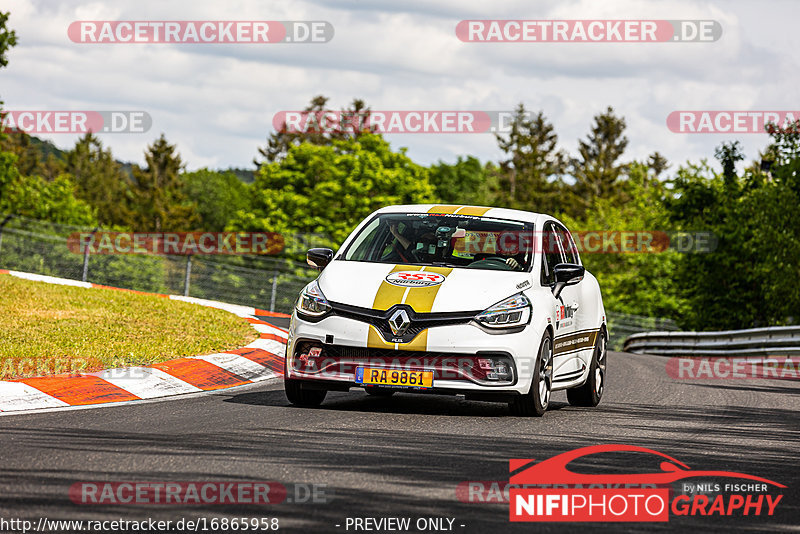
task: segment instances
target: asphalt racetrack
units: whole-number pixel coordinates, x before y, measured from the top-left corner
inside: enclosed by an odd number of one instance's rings
[[[279,380],[186,398],[99,408],[0,417],[0,518],[172,520],[221,517],[278,518],[281,532],[355,532],[353,518],[444,518],[453,520],[451,532],[482,533],[595,530],[622,531],[787,531],[800,529],[800,418],[798,414],[799,382],[786,380],[729,380],[675,381],[666,374],[664,357],[610,353],[608,390],[597,409],[569,407],[563,392],[555,394],[550,411],[542,418],[513,418],[505,405],[466,401],[462,398],[400,394],[388,399],[367,396],[362,390],[330,394],[320,410],[290,407]],[[527,458],[542,460],[579,447],[607,443],[637,445],[661,451],[697,469],[735,471],[772,479],[787,486],[773,517],[671,516],[668,523],[601,524],[509,523],[509,504],[461,502],[455,490],[464,481],[508,481],[508,459]],[[155,505],[129,504],[79,505],[69,500],[69,487],[82,481],[211,481],[277,481],[297,491],[296,484],[319,485],[327,502],[284,502],[280,504]],[[605,467],[613,473],[642,472],[641,458],[621,456]]]

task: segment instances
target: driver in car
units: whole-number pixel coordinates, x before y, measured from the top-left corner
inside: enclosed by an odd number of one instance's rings
[[[400,230],[397,222],[389,223],[389,230],[394,239],[392,242],[392,249],[387,255],[382,258],[382,261],[403,262],[409,263],[415,261],[413,254],[411,240],[403,234]]]

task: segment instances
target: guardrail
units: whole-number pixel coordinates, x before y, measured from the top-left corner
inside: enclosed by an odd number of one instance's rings
[[[624,343],[623,350],[628,352],[670,356],[779,356],[791,356],[800,355],[800,326],[787,326],[785,327],[771,327],[742,330],[707,332],[652,332],[640,333],[629,336]]]
[[[609,337],[609,349],[617,351],[621,350],[627,338],[633,334],[654,331],[678,331],[679,328],[675,322],[669,319],[651,317],[622,313],[606,310],[608,325]]]

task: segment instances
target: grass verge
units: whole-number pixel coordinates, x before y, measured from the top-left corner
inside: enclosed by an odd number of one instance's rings
[[[89,289],[22,280],[11,276],[0,276],[0,380],[76,372],[88,372],[111,368],[152,364],[176,358],[217,352],[241,347],[259,336],[247,321],[228,312],[155,296],[95,288]]]

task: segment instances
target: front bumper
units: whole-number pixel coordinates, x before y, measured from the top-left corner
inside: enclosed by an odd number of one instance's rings
[[[529,390],[538,342],[543,332],[535,332],[532,324],[508,334],[490,333],[472,324],[458,324],[428,328],[409,343],[387,343],[369,323],[334,314],[316,322],[303,321],[295,312],[292,317],[286,359],[286,378],[302,380],[304,387],[343,390],[364,385],[356,382],[357,367],[376,367],[394,370],[433,370],[433,387],[428,389],[410,388],[396,388],[416,392],[459,393],[475,397],[478,392],[485,392],[487,397],[511,397]],[[491,376],[492,370],[486,368],[486,359],[496,362],[505,362],[510,372],[508,377]]]

